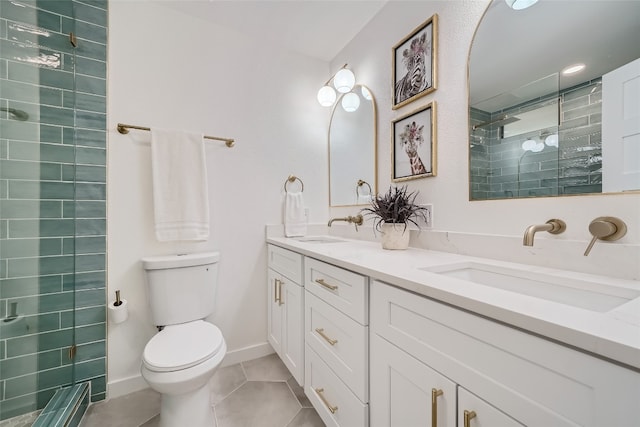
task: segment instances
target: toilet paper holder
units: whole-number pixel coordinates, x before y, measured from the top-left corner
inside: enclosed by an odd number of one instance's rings
[[[114,306],[118,307],[118,306],[122,305],[122,302],[120,294],[120,290],[116,290],[115,292],[116,296],[116,299],[114,303]]]
[[[112,322],[117,324],[126,321],[128,317],[128,310],[127,301],[121,298],[120,290],[116,290],[116,300],[109,304],[108,308],[109,316]]]

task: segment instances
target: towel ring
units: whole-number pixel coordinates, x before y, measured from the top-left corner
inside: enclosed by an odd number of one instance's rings
[[[365,181],[361,179],[360,178],[357,182],[356,191],[356,196],[360,196],[359,188],[360,189],[363,185],[366,185],[368,187],[370,196],[373,196],[372,191],[370,184]]]
[[[301,186],[301,191],[304,191],[304,185],[303,181],[299,178],[293,175],[290,175],[285,181],[284,185],[284,189],[286,193],[288,193],[287,184],[290,183],[294,183],[296,180],[300,182]]]

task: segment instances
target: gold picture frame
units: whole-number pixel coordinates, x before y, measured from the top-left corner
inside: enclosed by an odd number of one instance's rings
[[[392,110],[397,109],[411,102],[436,90],[437,86],[437,65],[438,15],[434,14],[392,48]]]
[[[436,151],[437,146],[436,133],[436,102],[432,102],[392,121],[391,129],[392,133],[392,145],[391,149],[392,161],[392,182],[398,182],[436,176]]]

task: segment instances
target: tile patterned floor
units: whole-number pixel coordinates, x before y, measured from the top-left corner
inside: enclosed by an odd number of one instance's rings
[[[324,424],[299,386],[276,354],[219,369],[210,382],[211,397],[216,423],[214,427],[324,427]],[[85,415],[81,427],[158,427],[159,421],[160,395],[152,390],[146,389],[135,393],[92,405]]]

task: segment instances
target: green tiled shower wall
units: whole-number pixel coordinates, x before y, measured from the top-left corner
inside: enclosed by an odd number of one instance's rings
[[[0,420],[41,409],[58,388],[77,382],[90,381],[93,401],[105,398],[106,380],[106,103],[107,47],[107,0],[0,0],[0,159]],[[5,110],[12,108],[28,112],[27,121],[14,120]],[[75,359],[69,360],[68,348],[74,344],[78,347]],[[78,37],[76,49],[69,42],[70,31]],[[12,321],[14,311],[21,317]]]
[[[504,110],[489,112],[471,108],[470,115],[472,125],[491,121],[503,115],[515,116],[550,104],[559,105],[559,126],[504,138],[500,137],[500,124],[470,131],[471,187],[471,199],[495,199],[519,197],[598,193],[602,192],[602,120],[601,105],[602,101],[601,78],[596,79]],[[523,153],[522,143],[529,138],[538,139],[545,131],[549,134],[557,133],[559,140],[559,148],[546,147],[541,153]]]

